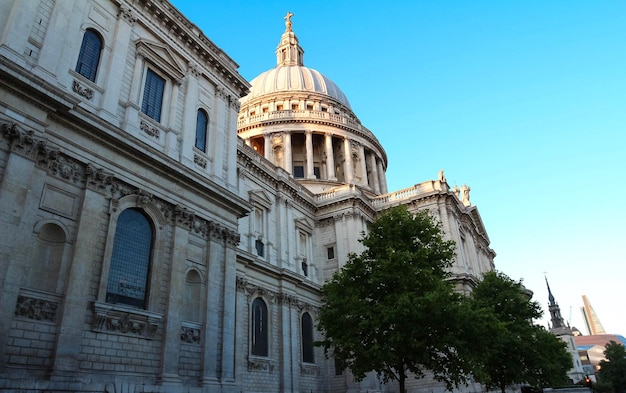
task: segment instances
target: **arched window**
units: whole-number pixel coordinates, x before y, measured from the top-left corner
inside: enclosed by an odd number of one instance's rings
[[[206,145],[208,122],[208,115],[203,109],[199,109],[197,113],[196,134],[195,143],[195,147],[199,149],[204,152],[206,151]]]
[[[251,338],[251,351],[252,355],[263,356],[268,356],[268,313],[266,304],[261,297],[254,299],[252,306],[252,315]]]
[[[301,320],[302,347],[302,361],[306,363],[315,363],[314,352],[313,322],[309,313],[303,313]]]
[[[143,213],[134,209],[127,209],[122,212],[118,218],[114,241],[107,287],[106,301],[110,303],[119,303],[145,309],[147,297],[148,279],[154,233],[151,223]]]
[[[87,29],[84,35],[75,71],[92,81],[95,82],[97,70],[103,45],[102,37],[93,29]]]
[[[202,302],[201,303],[202,285],[202,281],[199,273],[195,270],[191,270],[186,274],[184,290],[184,302],[181,314],[184,320],[194,322],[200,322],[201,318]]]

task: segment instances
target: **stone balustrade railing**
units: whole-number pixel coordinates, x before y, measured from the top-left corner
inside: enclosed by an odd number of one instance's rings
[[[244,127],[267,121],[284,119],[289,120],[311,118],[323,120],[340,125],[346,126],[369,135],[373,135],[370,130],[369,130],[356,120],[344,115],[321,111],[307,110],[283,110],[281,111],[277,111],[267,112],[245,117],[238,120],[238,128],[240,129]]]
[[[422,182],[411,187],[376,197],[372,201],[372,206],[379,207],[396,202],[412,198],[421,194],[425,194],[434,192],[447,191],[448,187],[446,183],[438,180],[429,180],[431,181]]]

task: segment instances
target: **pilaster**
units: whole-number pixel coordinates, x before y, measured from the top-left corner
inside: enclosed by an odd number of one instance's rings
[[[66,295],[60,325],[64,327],[59,332],[56,345],[52,375],[59,377],[69,377],[78,370],[81,339],[85,328],[84,321],[85,313],[90,307],[89,282],[86,277],[92,277],[95,273],[92,268],[94,264],[94,252],[98,247],[99,238],[93,235],[100,232],[103,219],[102,209],[106,201],[106,196],[94,189],[87,187],[84,192],[80,218],[77,228],[76,243],[70,269]]]
[[[115,39],[112,44],[111,57],[107,68],[110,70],[122,70],[125,68],[131,36],[133,26],[136,19],[131,10],[122,4],[118,15]],[[117,111],[123,79],[115,72],[108,72],[103,83],[106,87],[103,99],[103,117],[107,120],[115,124],[119,122],[113,120],[117,117]]]
[[[161,382],[167,385],[181,385],[182,381],[178,374],[181,343],[181,329],[182,321],[180,311],[184,307],[183,303],[184,299],[181,295],[185,290],[185,257],[187,254],[187,250],[189,235],[189,221],[182,219],[182,215],[178,214],[175,220],[176,224],[173,229],[173,242],[171,256],[171,268],[169,278],[169,287],[167,313],[165,324],[162,359]],[[179,208],[176,212],[182,212]]]

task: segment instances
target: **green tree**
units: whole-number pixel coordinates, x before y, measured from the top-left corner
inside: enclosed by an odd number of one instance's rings
[[[448,271],[455,255],[455,242],[444,240],[440,226],[427,212],[410,213],[404,206],[387,210],[369,226],[369,233],[360,240],[366,249],[360,254],[350,254],[345,267],[323,286],[323,303],[320,310],[318,327],[326,338],[318,344],[324,346],[327,353],[331,351],[339,368],[349,368],[358,381],[371,371],[376,371],[385,381],[398,380],[401,393],[405,391],[405,381],[410,372],[420,379],[429,370],[439,382],[444,382],[449,389],[465,381],[469,366],[465,361],[465,342],[461,330],[467,318],[463,297],[455,292]]]
[[[533,320],[541,317],[542,313],[538,303],[532,301],[530,295],[521,284],[498,272],[488,272],[473,290],[471,300],[474,312],[481,316],[469,328],[468,334],[472,334],[476,339],[474,350],[474,376],[477,381],[483,384],[489,389],[499,388],[503,393],[508,385],[526,383],[540,387],[565,384],[567,380],[567,372],[573,365],[571,356],[566,349],[566,344],[542,327],[533,324]]]
[[[606,360],[601,360],[600,365],[600,370],[598,374],[599,382],[610,387],[613,393],[624,393],[626,390],[626,349],[623,345],[614,341],[611,341],[606,344],[604,353]]]

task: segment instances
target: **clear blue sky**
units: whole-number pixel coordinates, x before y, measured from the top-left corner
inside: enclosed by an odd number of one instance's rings
[[[548,313],[544,272],[565,318],[586,334],[579,308],[586,293],[608,333],[626,334],[626,129],[626,1],[394,1],[383,4],[378,1],[304,2],[175,0],[173,4],[240,65],[240,74],[249,81],[277,64],[274,52],[285,27],[283,18],[287,11],[294,13],[293,28],[305,52],[304,64],[325,74],[344,91],[361,122],[378,136],[390,159],[387,175],[390,192],[436,177],[442,167],[450,184],[471,186],[471,202],[478,207],[496,254],[496,269],[525,284]]]

